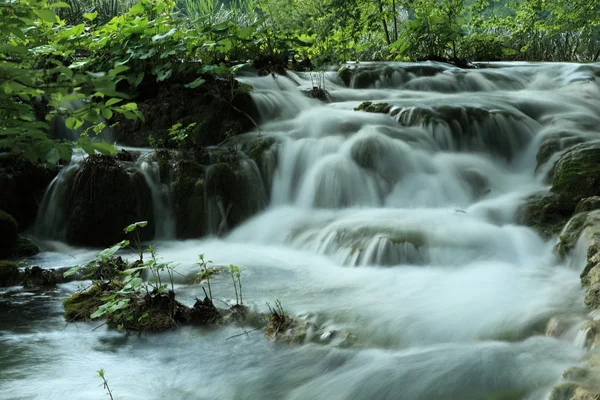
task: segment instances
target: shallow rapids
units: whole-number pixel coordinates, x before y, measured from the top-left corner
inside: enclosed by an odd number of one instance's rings
[[[248,139],[260,135],[276,139],[269,152],[275,159],[268,171],[271,191],[266,209],[223,237],[183,241],[170,240],[175,229],[172,225],[156,227],[160,239],[155,246],[161,259],[178,263],[176,292],[180,301],[191,305],[202,288],[190,283],[200,268],[194,264],[201,253],[216,264],[241,266],[245,304],[264,313],[279,298],[286,312],[316,321],[330,331],[341,330],[354,333],[358,341],[347,349],[323,343],[292,347],[271,344],[258,332],[227,339],[242,332],[240,328],[186,329],[160,334],[127,337],[91,322],[65,325],[60,302],[78,288],[72,283],[36,293],[14,288],[0,292],[0,399],[106,398],[96,371],[103,368],[116,399],[467,399],[545,399],[568,367],[579,364],[584,351],[576,344],[576,323],[560,339],[545,336],[546,323],[556,315],[568,315],[574,320],[585,314],[579,276],[582,257],[558,263],[553,253],[553,242],[546,242],[532,230],[517,224],[518,209],[528,195],[548,188],[545,176],[556,156],[537,166],[536,154],[543,139],[566,133],[584,140],[597,134],[600,123],[600,65],[559,64],[508,64],[501,67],[464,70],[437,63],[405,64],[365,63],[345,66],[352,73],[345,85],[343,73],[290,73],[288,77],[240,77],[254,88],[252,94],[263,120],[258,130],[246,134]],[[98,250],[71,247],[60,242],[44,242],[47,250],[30,261],[45,268],[73,265],[92,259]],[[153,186],[155,220],[171,223],[168,193],[150,163],[143,163],[147,179]],[[234,295],[228,276],[216,276],[211,289],[221,301],[230,302]],[[323,81],[329,103],[308,97],[315,81]]]

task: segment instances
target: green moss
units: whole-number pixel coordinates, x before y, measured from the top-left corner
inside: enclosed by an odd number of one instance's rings
[[[368,101],[362,103],[361,104],[353,110],[358,111],[363,111],[373,113],[380,113],[387,114],[391,110],[392,106],[386,103],[375,103]]]
[[[0,287],[12,286],[19,283],[19,270],[18,265],[12,262],[0,260]]]
[[[556,253],[561,257],[565,256],[574,249],[583,231],[587,228],[592,228],[592,236],[596,233],[600,234],[600,211],[591,211],[577,214],[571,218],[560,236],[559,241],[555,248]]]
[[[339,69],[337,73],[338,77],[341,79],[345,86],[349,87],[350,86],[353,74],[353,70],[346,66],[343,67]]]
[[[553,193],[547,193],[543,194],[539,194],[529,197],[519,211],[519,222],[530,227],[537,231],[542,237],[549,238],[561,232],[574,210],[574,205],[560,196]]]
[[[8,255],[17,242],[18,236],[17,222],[11,215],[1,210],[0,211],[0,258]]]
[[[31,240],[27,238],[23,237],[19,237],[16,244],[11,252],[11,257],[16,258],[26,257],[30,257],[35,255],[39,253],[40,251],[39,247]]]
[[[63,307],[65,311],[65,319],[70,322],[75,321],[88,321],[92,318],[90,317],[98,308],[103,303],[102,298],[110,294],[103,289],[99,284],[94,284],[91,288],[86,291],[74,293],[68,298],[63,301]]]
[[[82,168],[74,175],[72,184],[73,188],[66,206],[70,211],[66,237],[68,242],[73,244],[104,247],[111,245],[127,238],[122,228],[138,221],[149,221],[148,225],[143,229],[139,230],[141,240],[151,240],[154,235],[154,217],[151,192],[141,172],[120,163],[114,157],[99,155],[95,155],[87,158]]]
[[[571,398],[575,392],[579,385],[575,383],[567,382],[569,383],[563,383],[556,386],[552,389],[550,394],[548,398],[550,400],[567,400]]]
[[[575,205],[579,200],[600,194],[600,145],[596,143],[584,143],[573,148],[565,153],[559,160],[556,166],[551,191],[560,195],[564,198],[570,201]]]
[[[600,209],[600,196],[591,196],[593,197],[588,197],[581,200],[577,205],[574,213],[578,213],[585,212]]]
[[[220,197],[224,200],[232,199],[234,192],[238,185],[238,178],[231,165],[227,163],[218,163],[213,165],[208,169],[207,176],[207,189],[211,195]]]
[[[175,164],[174,173],[174,179],[172,185],[172,201],[174,213],[176,220],[176,233],[178,238],[196,238],[204,235],[205,217],[205,168],[201,165],[194,161],[186,160],[180,160]]]

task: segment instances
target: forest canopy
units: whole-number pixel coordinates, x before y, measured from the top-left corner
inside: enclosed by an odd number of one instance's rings
[[[190,88],[202,86],[210,76],[233,77],[238,70],[249,65],[278,72],[286,68],[308,69],[351,61],[376,60],[404,61],[431,60],[455,62],[459,66],[470,60],[597,61],[600,55],[600,4],[593,0],[212,0],[49,0],[0,0],[0,150],[22,152],[28,160],[54,163],[70,159],[74,141],[56,135],[56,124],[78,132],[76,145],[88,152],[113,152],[114,148],[95,138],[108,124],[120,119],[143,119],[134,101],[141,85],[148,82],[167,82],[175,76],[189,78],[185,85]]]

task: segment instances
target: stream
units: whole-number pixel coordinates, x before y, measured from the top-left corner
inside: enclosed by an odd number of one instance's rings
[[[553,254],[554,241],[545,241],[531,229],[517,224],[519,208],[530,194],[548,189],[547,174],[556,155],[539,167],[535,156],[544,139],[566,132],[583,138],[597,135],[600,101],[599,64],[513,64],[464,71],[445,64],[360,63],[347,88],[335,70],[316,74],[290,72],[288,77],[240,77],[254,88],[252,94],[264,122],[246,137],[264,136],[277,138],[276,162],[271,166],[270,199],[267,208],[221,238],[174,240],[174,227],[159,189],[152,187],[157,228],[156,249],[161,260],[177,262],[177,298],[188,306],[203,295],[200,285],[186,283],[198,273],[198,253],[220,265],[237,264],[242,270],[244,304],[264,313],[278,299],[287,313],[317,322],[329,331],[349,331],[358,338],[351,347],[321,343],[291,346],[272,344],[258,331],[243,334],[241,327],[185,328],[163,333],[126,336],[97,322],[65,324],[61,301],[89,282],[73,282],[46,289],[2,288],[0,294],[0,399],[108,399],[96,371],[103,368],[115,399],[486,399],[545,399],[566,369],[580,363],[585,350],[575,341],[585,310],[579,275],[584,265],[580,254],[560,263]],[[28,261],[49,269],[91,261],[100,249],[74,247],[56,240],[44,240],[41,247],[46,250]],[[568,314],[573,326],[559,338],[545,336],[546,326],[551,317]],[[228,303],[235,298],[229,276],[220,275],[211,282],[214,296]],[[327,93],[329,104],[306,96],[317,80]],[[385,103],[386,112],[355,111],[364,102]],[[146,162],[141,167],[152,182],[157,181],[155,168]],[[45,217],[52,229],[58,216]],[[37,226],[34,235],[49,228]]]

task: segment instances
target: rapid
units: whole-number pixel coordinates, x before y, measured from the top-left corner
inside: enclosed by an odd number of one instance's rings
[[[581,254],[560,262],[553,253],[554,241],[545,241],[532,229],[518,224],[519,209],[529,195],[549,188],[545,176],[556,156],[539,166],[535,156],[544,138],[566,132],[584,138],[596,136],[600,125],[600,65],[577,64],[509,64],[469,70],[429,63],[349,63],[345,68],[356,70],[346,85],[338,71],[238,78],[253,87],[252,96],[263,119],[258,129],[236,139],[241,141],[261,135],[274,138],[274,144],[252,170],[266,171],[269,178],[257,183],[256,193],[269,195],[266,208],[224,236],[175,241],[167,185],[160,181],[154,165],[145,159],[138,163],[152,189],[157,225],[155,247],[161,259],[177,263],[177,297],[190,306],[203,293],[199,285],[188,283],[200,270],[195,264],[200,253],[218,265],[236,264],[241,268],[245,303],[260,312],[279,299],[287,313],[317,322],[330,331],[351,332],[357,339],[350,347],[318,342],[293,347],[269,343],[260,331],[232,338],[243,331],[238,326],[206,329],[186,327],[166,333],[127,336],[94,322],[65,324],[61,301],[86,283],[73,282],[46,289],[4,288],[0,293],[0,399],[107,399],[96,371],[103,368],[115,399],[520,399],[545,399],[567,368],[579,364],[585,351],[577,342],[578,324],[585,312],[579,274],[583,266]],[[57,236],[44,242],[44,252],[28,261],[46,268],[69,266],[92,260],[99,250],[68,246]],[[47,231],[60,230],[60,195],[69,188],[61,187],[58,175],[33,235],[48,237]],[[546,326],[552,316],[569,315],[573,326],[559,338],[545,336]],[[211,290],[226,303],[234,296],[228,276],[216,277]],[[307,97],[317,80],[328,101]]]

